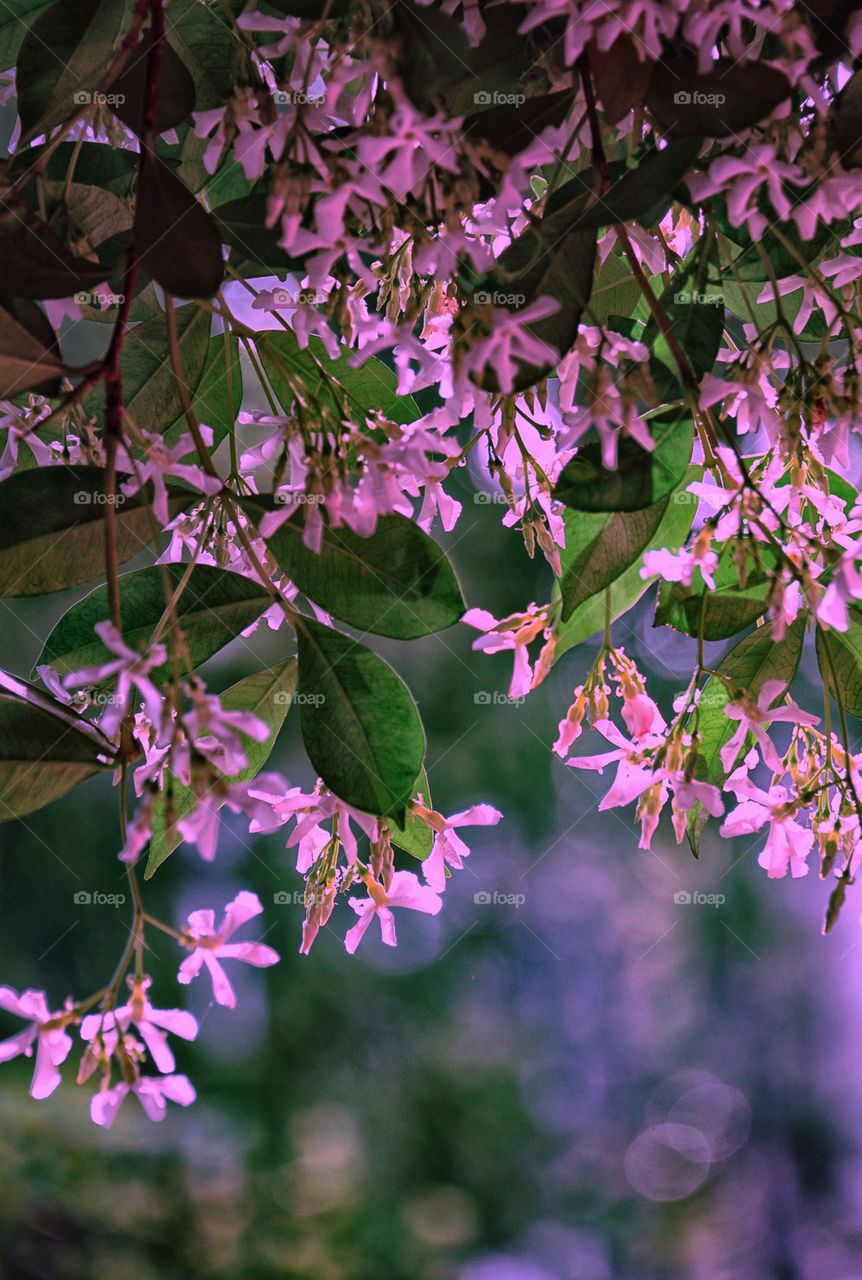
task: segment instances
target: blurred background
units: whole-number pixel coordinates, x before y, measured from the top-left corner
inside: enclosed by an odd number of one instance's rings
[[[595,812],[611,778],[569,770],[549,750],[572,690],[591,662],[594,644],[571,652],[522,706],[506,705],[511,657],[473,653],[474,630],[460,626],[426,641],[379,646],[417,694],[429,742],[428,768],[435,807],[447,813],[487,800],[506,814],[499,827],[465,832],[473,855],[449,884],[440,916],[398,913],[399,948],[385,949],[372,928],[353,959],[342,946],[353,912],[340,906],[307,959],[299,956],[302,886],[282,833],[254,839],[228,814],[214,865],[182,845],[145,888],[149,910],[178,926],[195,907],[221,908],[242,887],[258,892],[266,912],[240,935],[265,938],[284,958],[265,972],[233,964],[237,1009],[214,1007],[206,979],[182,989],[174,982],[181,949],[154,932],[147,961],[156,1006],[191,1008],[202,1024],[196,1043],[175,1042],[178,1065],[196,1084],[200,1101],[155,1125],[128,1099],[109,1133],[89,1122],[90,1086],[75,1086],[77,1051],[66,1061],[63,1086],[45,1103],[28,1096],[31,1060],[2,1066],[0,1105],[0,1274],[6,1280],[235,1278],[333,1280],[861,1280],[862,1131],[860,929],[853,893],[833,933],[819,936],[827,889],[816,880],[769,882],[755,863],[760,839],[729,842],[708,833],[698,862],[673,840],[668,823],[646,853],[622,812]],[[115,798],[107,777],[0,831],[0,982],[46,988],[53,1006],[105,984],[127,935],[125,908],[73,901],[76,892],[123,893]],[[456,487],[465,511],[447,543],[469,603],[502,615],[548,595],[551,573],[527,558],[517,532],[501,528],[502,509],[459,472]],[[692,641],[651,630],[651,592],[613,632],[639,660],[666,712],[693,669]],[[46,632],[81,591],[1,604],[4,667],[27,676]],[[288,635],[264,629],[213,658],[203,671],[215,691],[288,654]],[[314,782],[290,714],[271,763],[296,784]],[[3,1037],[21,1028],[19,1020],[0,1014]],[[603,744],[585,735],[576,748],[585,755]],[[817,671],[806,656],[813,697]]]

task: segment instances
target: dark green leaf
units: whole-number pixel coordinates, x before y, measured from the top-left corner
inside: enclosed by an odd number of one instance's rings
[[[35,19],[19,49],[16,68],[16,84],[22,129],[24,136],[45,133],[89,102],[111,64],[124,22],[123,0],[59,0]]]
[[[281,567],[306,596],[338,619],[361,630],[399,639],[413,639],[440,631],[459,622],[465,606],[455,573],[442,548],[413,521],[398,514],[379,516],[374,534],[364,538],[346,527],[325,527],[320,553],[303,545],[303,517],[295,514],[269,538],[269,549]],[[265,511],[274,509],[274,504],[258,497],[239,499],[244,510],[257,522]]]
[[[25,202],[6,189],[0,199],[0,257],[3,263],[2,281],[4,293],[21,298],[39,299],[68,297],[79,290],[86,290],[104,282],[107,273],[105,265],[74,256],[60,239]]]
[[[191,114],[195,107],[195,86],[191,76],[181,59],[170,44],[166,42],[159,64],[156,99],[156,132],[160,134],[179,125]],[[111,93],[115,100],[112,110],[130,128],[140,136],[142,131],[149,50],[152,46],[152,39],[148,34],[131,53],[122,71],[111,86]]]
[[[95,773],[112,766],[117,749],[95,727],[46,694],[14,676],[0,671],[0,821],[21,817],[42,807],[70,790]]]
[[[636,512],[617,512],[610,515],[567,511],[565,517],[567,552],[572,542],[575,553],[559,582],[563,605],[562,618],[565,623],[578,606],[610,585],[636,562],[640,564],[643,551],[649,544],[660,526],[671,500],[670,494],[657,503]]]
[[[99,467],[60,465],[15,473],[0,484],[0,597],[32,596],[76,586],[102,575],[105,566],[104,527],[105,510],[104,473]],[[152,500],[152,485],[117,504],[115,523],[118,563],[123,563],[141,551],[152,540],[146,505]],[[172,490],[169,499],[169,514],[171,518],[194,501],[194,495]]]
[[[702,471],[700,467],[689,467],[667,507],[663,518],[655,534],[643,551],[666,548],[676,550],[685,544],[698,504],[680,500],[687,486],[701,477]],[[566,622],[559,622],[556,628],[557,641],[554,658],[559,659],[565,651],[600,631],[604,625],[606,608],[605,593],[590,597],[576,608]],[[640,563],[636,562],[619,576],[608,589],[610,594],[610,614],[612,621],[622,615],[636,603],[657,577],[643,579],[640,574]],[[570,561],[577,553],[576,547],[567,547],[560,552],[563,575],[567,572]]]
[[[462,131],[473,142],[481,139],[494,149],[510,156],[516,155],[534,142],[537,135],[546,127],[559,125],[565,120],[573,100],[573,91],[565,90],[528,99],[520,103],[503,103],[469,115],[464,122]]]
[[[270,595],[254,581],[216,567],[195,565],[175,608],[193,666],[197,667],[255,622],[271,603]],[[38,660],[38,665],[49,663],[62,673],[109,661],[111,655],[94,633],[94,625],[110,617],[107,588],[103,585],[79,601],[61,618],[52,631]],[[166,609],[162,567],[155,566],[123,575],[119,579],[123,640],[135,650],[149,642]],[[189,568],[184,564],[164,565],[173,591]],[[155,679],[170,673],[170,662],[157,670]],[[171,625],[168,621],[161,635],[170,643]]]
[[[223,277],[221,239],[216,222],[186,187],[154,153],[145,150],[138,183],[135,220],[135,243],[148,274],[169,293],[184,298],[209,298],[219,290]]]
[[[123,344],[121,359],[125,410],[134,421],[153,433],[165,429],[182,417],[183,408],[171,366],[166,321],[162,314],[130,329]],[[195,392],[200,384],[209,349],[211,322],[210,314],[197,304],[191,303],[176,310],[177,339],[181,363],[189,393]],[[88,415],[101,416],[105,389],[97,387],[84,397],[83,404]]]
[[[847,713],[862,719],[862,607],[852,603],[848,607],[848,629],[844,633],[818,626],[816,634],[816,646],[819,668],[825,685],[828,680],[830,691]]]
[[[743,639],[722,661],[717,668],[718,675],[710,677],[703,689],[696,714],[692,716],[688,728],[693,729],[696,722],[699,737],[697,778],[722,788],[727,776],[721,762],[720,751],[738,729],[738,722],[727,718],[726,707],[734,695],[744,692],[755,702],[765,681],[781,679],[787,689],[794,678],[802,651],[806,619],[804,615],[787,627],[781,641],[775,641],[771,626],[764,626]],[[699,803],[688,813],[687,834],[692,851],[697,857],[700,836],[708,816]],[[781,690],[772,705],[785,693]]]
[[[597,98],[601,104],[605,122],[610,125],[615,124],[636,107],[641,105],[649,83],[652,67],[652,62],[643,57],[643,46],[629,35],[624,33],[618,35],[608,50],[602,50],[594,39],[590,40],[587,49],[590,69]]]
[[[40,16],[52,7],[52,0],[16,0],[14,9],[10,6],[4,10],[0,10],[0,69],[7,70],[15,66],[20,47],[29,30]]]
[[[304,274],[303,259],[294,258],[278,245],[281,235],[280,227],[267,227],[266,222],[267,194],[262,191],[255,191],[246,196],[218,205],[213,212],[223,241],[231,247],[231,263],[238,267],[244,263],[258,264],[272,271],[298,271]]]
[[[60,386],[59,378],[66,371],[60,356],[56,336],[45,314],[29,299],[8,298],[0,296],[0,398],[7,399],[23,391],[31,389],[45,395],[57,395]]]
[[[696,380],[712,370],[723,337],[725,318],[724,298],[720,281],[717,246],[713,236],[705,236],[696,244],[688,258],[677,269],[658,300],[672,327],[674,335]],[[676,379],[681,379],[672,353],[654,318],[650,317],[641,339],[673,374]]]
[[[728,57],[714,61],[710,72],[704,75],[698,74],[696,57],[686,52],[668,52],[654,65],[644,104],[670,138],[684,137],[713,138],[733,136],[768,116],[791,92],[790,83],[781,71],[763,63],[738,61]]]
[[[650,452],[630,437],[621,437],[618,446],[618,468],[612,471],[603,466],[601,444],[597,442],[581,447],[561,473],[554,490],[554,497],[574,510],[594,512],[637,511],[652,505],[669,493],[679,484],[691,459],[693,436],[692,421],[687,412],[672,408],[647,420],[656,447]]]
[[[412,695],[389,665],[354,639],[305,618],[297,626],[301,731],[309,759],[326,786],[345,802],[367,813],[392,817],[404,827],[407,803],[412,798],[424,756],[424,733]]]
[[[240,681],[220,695],[221,706],[226,710],[248,712],[263,720],[270,730],[269,735],[262,743],[239,731],[239,735],[248,761],[248,766],[226,781],[233,783],[247,781],[255,777],[270,755],[295,693],[297,668],[296,658],[292,658],[269,668],[256,672]],[[195,806],[195,794],[171,774],[168,779],[170,800],[165,790],[159,793],[153,809],[149,855],[144,877],[148,880],[182,840],[175,823],[191,813]]]
[[[609,190],[599,197],[598,175],[592,168],[576,176],[560,188],[548,203],[548,211],[559,224],[567,222],[572,229],[596,228],[635,219],[648,228],[661,220],[670,203],[672,191],[696,160],[700,145],[696,140],[681,139],[670,143],[664,149],[652,148],[631,168],[616,164],[610,166],[611,184]]]
[[[842,165],[848,169],[858,167],[862,161],[862,73],[858,69],[841,91],[833,112],[833,123],[836,145]]]

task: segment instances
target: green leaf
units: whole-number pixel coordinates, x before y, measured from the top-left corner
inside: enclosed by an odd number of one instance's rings
[[[722,788],[727,776],[721,763],[720,752],[738,728],[738,722],[727,718],[726,706],[732,699],[732,693],[745,693],[755,701],[766,680],[782,679],[784,687],[772,704],[782,697],[794,678],[801,656],[807,615],[802,615],[787,627],[781,641],[775,641],[771,626],[764,626],[746,637],[727,654],[716,670],[720,674],[710,677],[702,691],[696,714],[692,715],[687,727],[692,730],[696,721],[699,736],[697,778]],[[688,815],[686,830],[693,855],[698,856],[700,835],[709,815],[698,802]],[[731,682],[730,689],[722,677]]]
[[[697,58],[689,53],[666,51],[654,65],[644,104],[670,138],[713,138],[733,136],[768,116],[791,93],[791,85],[786,76],[775,68],[760,62],[740,62],[728,56],[714,60],[710,73],[699,75]]]
[[[466,609],[455,573],[443,549],[410,519],[397,514],[378,517],[375,533],[365,538],[345,527],[325,527],[319,554],[303,544],[303,516],[296,515],[281,525],[268,540],[269,550],[284,571],[308,598],[342,621],[361,630],[398,639],[412,639],[438,632],[457,623]],[[259,521],[264,511],[277,509],[272,502],[256,497],[238,500],[251,519]]]
[[[116,749],[95,727],[46,694],[14,676],[0,671],[0,822],[21,817],[40,808],[61,796],[94,774],[113,765]]]
[[[684,492],[686,487],[702,475],[701,467],[689,468],[677,489],[652,540],[643,550],[666,549],[676,550],[685,544],[698,504],[681,500],[690,496]],[[555,659],[559,659],[565,651],[601,631],[604,625],[606,604],[604,593],[593,596],[577,607],[566,622],[557,623]],[[657,575],[647,578],[640,577],[640,563],[635,563],[610,585],[610,613],[612,620],[627,612],[656,580]],[[561,562],[564,576],[567,570],[570,555],[577,554],[574,548],[566,548],[561,553]]]
[[[246,677],[220,695],[220,703],[225,710],[250,712],[263,721],[271,731],[262,743],[239,730],[239,734],[249,765],[227,781],[231,783],[247,781],[255,777],[269,757],[295,694],[297,673],[297,659],[292,658]],[[195,806],[194,793],[171,774],[169,778],[173,823],[166,791],[160,792],[153,808],[149,856],[144,877],[148,880],[182,840],[176,828],[177,822],[191,813]]]
[[[641,289],[631,270],[629,263],[618,249],[613,249],[599,269],[587,308],[587,318],[591,324],[604,325],[612,315],[631,317],[643,298]]]
[[[20,46],[16,67],[18,106],[24,136],[45,133],[74,113],[97,88],[109,68],[124,24],[124,5],[121,0],[76,0],[71,5],[65,0],[59,0],[36,18]]]
[[[566,530],[567,566],[559,583],[563,605],[562,620],[568,621],[575,609],[591,597],[603,591],[636,562],[640,565],[642,554],[660,527],[671,499],[669,495],[656,503],[637,512],[619,512],[611,514],[565,511],[564,520]]]
[[[432,851],[435,835],[422,819],[414,815],[408,815],[403,830],[399,830],[394,824],[390,828],[391,843],[421,861],[427,858]],[[427,808],[431,809],[430,789],[426,772],[424,768],[414,786],[413,800],[419,800]]]
[[[154,153],[144,149],[137,190],[134,237],[142,262],[149,275],[170,294],[185,298],[208,298],[217,293],[223,278],[221,239],[216,222],[186,187]]]
[[[739,573],[734,557],[732,545],[727,544],[719,555],[719,562],[713,578],[716,587],[707,589],[699,572],[695,573],[690,587],[677,583],[662,582],[660,586],[654,625],[667,625],[689,636],[698,637],[702,625],[704,639],[711,641],[729,638],[745,628],[762,616],[766,609],[772,574],[775,568],[775,557],[769,548],[763,548],[759,565],[749,556],[747,562],[747,583],[743,589],[739,584]]]
[[[725,316],[723,291],[720,279],[717,245],[714,236],[704,236],[695,246],[687,258],[674,273],[669,284],[662,293],[659,302],[696,380],[712,370],[723,337]],[[651,316],[645,328],[642,340],[655,356],[659,357],[678,381],[679,373],[674,358],[656,322]]]
[[[57,395],[60,386],[59,379],[66,369],[60,357],[55,333],[45,314],[30,299],[8,298],[0,296],[0,398],[7,399],[23,391],[31,389],[45,395]]]
[[[195,84],[189,72],[171,44],[166,42],[160,59],[157,84],[155,125],[157,135],[176,127],[189,117],[195,107]],[[140,137],[143,121],[149,52],[152,46],[151,36],[147,35],[130,54],[125,66],[113,83],[110,91],[114,98],[113,112]]]
[[[209,426],[213,433],[213,448],[217,447],[235,424],[242,397],[242,369],[240,360],[238,339],[230,334],[227,345],[223,332],[210,338],[206,351],[206,358],[197,385],[191,398],[192,410],[199,421]],[[175,444],[179,436],[189,429],[185,415],[181,414],[171,427],[165,432],[165,442],[169,445]],[[230,348],[230,380],[227,375],[228,367],[226,345]]]
[[[297,625],[301,732],[309,759],[326,786],[347,803],[370,814],[390,816],[404,828],[407,802],[412,798],[425,753],[424,731],[411,693],[389,665],[356,640],[305,617]]]
[[[248,50],[234,24],[221,7],[202,5],[199,0],[168,0],[165,10],[165,36],[191,75],[195,85],[197,111],[204,111],[223,106],[230,99],[235,84],[247,85],[257,83],[257,78],[252,69]]]
[[[242,576],[215,567],[195,565],[175,606],[193,667],[197,667],[254,623],[271,603],[270,595],[258,584]],[[110,661],[112,655],[94,634],[94,624],[110,618],[107,587],[102,585],[79,601],[62,617],[50,633],[37,664],[51,663],[61,674]],[[166,608],[163,578],[163,568],[174,591],[189,568],[183,563],[143,569],[120,576],[119,585],[123,639],[133,650],[147,645]],[[154,675],[157,680],[170,674],[170,662],[166,662]],[[170,643],[171,625],[167,622],[162,637]]]
[[[421,415],[413,396],[398,396],[396,374],[375,357],[366,358],[358,368],[350,364],[346,356],[331,360],[319,338],[311,338],[306,349],[301,349],[293,332],[269,332],[255,339],[265,371],[279,400],[285,409],[293,401],[295,393],[291,381],[299,377],[305,385],[309,397],[315,397],[347,420],[356,421],[357,410],[366,415],[377,412],[397,424],[409,424]]]
[[[687,411],[673,408],[652,416],[647,422],[656,447],[650,452],[630,437],[622,437],[618,444],[618,465],[616,470],[609,470],[603,465],[601,444],[597,442],[582,446],[562,471],[552,496],[574,510],[593,512],[633,512],[652,505],[676,488],[690,463],[693,441],[693,423]]]
[[[121,368],[126,413],[137,423],[154,433],[173,424],[184,414],[171,366],[167,329],[163,314],[130,328],[124,341],[121,357]],[[191,393],[199,387],[208,354],[211,324],[210,314],[201,306],[191,303],[176,310],[177,339],[181,363],[187,387]],[[101,416],[105,389],[97,387],[85,396],[83,402],[85,412],[94,416]]]
[[[844,633],[818,626],[816,633],[816,648],[819,666],[824,685],[828,684],[830,691],[847,713],[862,719],[862,606],[852,603],[848,607],[848,629]]]
[[[0,597],[35,596],[80,585],[103,574],[105,566],[104,520],[106,511],[103,470],[97,467],[60,465],[15,473],[0,484]],[[152,485],[136,494],[117,503],[115,522],[118,563],[123,563],[139,553],[152,539],[147,507],[152,500]],[[170,490],[168,507],[171,518],[193,502],[196,495]]]

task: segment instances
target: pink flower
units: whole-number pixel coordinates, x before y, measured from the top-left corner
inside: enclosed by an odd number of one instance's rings
[[[107,737],[113,737],[129,710],[130,698],[133,688],[137,689],[144,703],[148,718],[153,725],[160,725],[162,710],[162,697],[148,676],[151,671],[166,662],[167,652],[164,644],[155,644],[144,654],[137,652],[125,644],[120,634],[110,621],[95,624],[94,630],[107,648],[116,655],[115,660],[85,668],[64,677],[63,684],[66,688],[74,688],[118,677],[115,695],[101,716],[100,727]]]
[[[767,869],[769,878],[785,877],[789,866],[793,877],[802,877],[808,870],[806,859],[815,839],[814,832],[795,821],[796,803],[789,800],[788,791],[782,786],[772,786],[767,792],[757,787],[738,771],[728,781],[726,789],[733,790],[737,797],[746,797],[730,814],[720,829],[720,835],[728,837],[759,831],[766,823],[770,824],[767,842],[759,856],[759,865]]]
[[[469,855],[470,849],[455,833],[454,828],[473,825],[496,825],[504,815],[489,804],[480,804],[446,818],[438,813],[415,803],[411,812],[423,819],[436,834],[431,852],[423,862],[422,869],[426,881],[437,894],[445,889],[446,878],[445,869],[446,864],[460,870],[463,865],[463,858]]]
[[[180,1010],[157,1010],[152,1007],[146,994],[151,984],[151,979],[147,977],[138,982],[131,978],[127,979],[133,995],[128,1003],[104,1014],[95,1013],[86,1016],[81,1023],[81,1037],[90,1042],[101,1032],[107,1049],[111,1052],[118,1039],[117,1026],[122,1033],[126,1033],[133,1022],[137,1027],[159,1071],[169,1073],[174,1070],[175,1061],[165,1035],[166,1030],[187,1040],[194,1039],[198,1031],[198,1023],[191,1013]]]
[[[158,1122],[165,1118],[168,1099],[186,1107],[195,1101],[196,1093],[191,1083],[185,1075],[169,1075],[160,1077],[140,1077],[130,1084],[122,1080],[111,1088],[101,1090],[92,1097],[90,1111],[92,1121],[106,1128],[110,1128],[121,1104],[126,1095],[131,1092],[137,1097],[149,1119]]]
[[[172,448],[167,447],[162,437],[139,428],[139,433],[143,438],[146,451],[146,461],[142,463],[127,455],[120,460],[133,475],[122,483],[122,491],[127,496],[137,492],[148,481],[152,481],[154,489],[153,508],[156,517],[163,526],[169,521],[168,496],[164,478],[169,475],[180,479],[207,496],[213,496],[223,488],[220,478],[208,475],[199,465],[183,462],[196,447],[190,434],[183,435]],[[204,443],[209,446],[214,442],[211,428],[202,425],[200,429]]]
[[[638,741],[628,741],[611,720],[598,720],[593,727],[615,745],[614,750],[592,756],[571,758],[565,763],[571,767],[592,769],[602,772],[607,765],[616,762],[618,766],[613,785],[598,806],[600,811],[626,804],[637,798],[649,787],[661,778],[661,772],[654,770],[648,762],[644,762],[644,750],[659,746],[662,740],[659,734],[648,733]]]
[[[35,1069],[30,1088],[30,1095],[38,1100],[49,1096],[62,1081],[58,1066],[64,1062],[74,1042],[58,1021],[63,1015],[49,1013],[44,991],[28,989],[18,995],[12,988],[4,986],[0,988],[0,1008],[29,1020],[28,1026],[0,1044],[0,1062],[6,1062],[19,1055],[32,1056],[34,1042],[37,1042]]]
[[[721,750],[720,755],[725,772],[729,773],[749,731],[753,734],[759,744],[764,762],[778,775],[784,773],[784,768],[773,743],[763,727],[765,723],[784,722],[812,725],[819,723],[819,717],[804,711],[793,703],[770,710],[770,705],[786,687],[786,681],[775,679],[764,682],[755,705],[747,696],[728,704],[724,710],[728,718],[739,721],[739,727]]]
[[[527,646],[540,634],[544,634],[546,639],[550,639],[547,616],[548,607],[530,604],[525,613],[512,615],[498,621],[487,610],[476,608],[468,610],[460,620],[484,632],[483,636],[473,642],[472,648],[492,653],[510,649],[514,651],[514,668],[508,694],[509,698],[524,697],[538,681],[530,664]],[[537,672],[541,670],[541,661],[537,665]]]
[[[350,897],[349,904],[360,918],[345,936],[345,948],[351,955],[355,952],[373,917],[377,915],[380,921],[382,940],[386,945],[395,946],[397,941],[394,920],[390,907],[397,906],[420,911],[427,914],[437,914],[442,906],[442,900],[431,887],[421,885],[416,875],[403,871],[394,873],[388,891],[369,875],[363,878],[370,896],[365,899]]]
[[[196,943],[192,952],[181,964],[178,975],[179,983],[188,984],[200,972],[201,966],[205,964],[211,975],[216,1002],[227,1007],[235,1007],[235,993],[218,959],[235,958],[259,967],[267,967],[278,962],[280,958],[273,948],[254,942],[228,943],[227,940],[243,923],[262,912],[263,908],[256,894],[243,890],[226,908],[222,924],[216,932],[213,910],[194,911],[189,917],[184,931]]]

